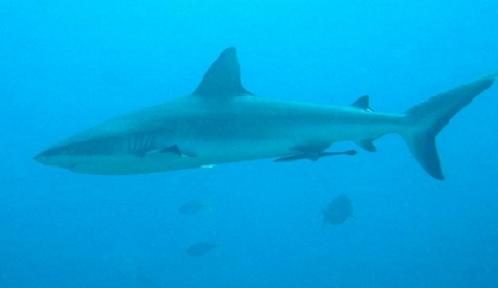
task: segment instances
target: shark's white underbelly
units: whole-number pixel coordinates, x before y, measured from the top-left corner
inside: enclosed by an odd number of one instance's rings
[[[204,143],[195,150],[195,156],[179,155],[168,153],[153,153],[142,156],[138,156],[130,154],[93,156],[87,156],[78,161],[70,170],[74,172],[89,174],[116,175],[137,174],[152,173],[166,171],[208,167],[212,165],[230,162],[268,158],[274,158],[291,154],[291,149],[296,143],[285,141],[268,141],[246,142]]]

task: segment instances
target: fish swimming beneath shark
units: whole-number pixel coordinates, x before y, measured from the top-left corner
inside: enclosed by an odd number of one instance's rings
[[[375,112],[370,108],[368,96],[362,96],[350,106],[338,107],[279,101],[257,96],[245,89],[241,83],[240,70],[235,48],[231,47],[222,51],[219,57],[210,67],[194,92],[158,106],[145,109],[109,120],[95,127],[77,134],[37,155],[35,159],[44,164],[63,168],[80,173],[110,175],[140,174],[191,168],[210,167],[215,164],[273,157],[278,162],[306,159],[315,160],[328,156],[357,154],[354,150],[335,152],[327,151],[333,144],[344,141],[352,141],[368,152],[376,151],[373,141],[384,135],[394,133],[399,134],[406,142],[413,156],[427,173],[438,180],[444,178],[435,144],[435,137],[448,123],[452,117],[482,92],[491,87],[497,76],[489,76],[435,96],[403,113],[395,114]]]

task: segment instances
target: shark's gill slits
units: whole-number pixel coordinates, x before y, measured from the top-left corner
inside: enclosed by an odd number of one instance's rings
[[[140,156],[144,156],[148,152],[154,149],[154,143],[153,138],[145,135],[137,135],[133,137],[130,137],[128,141],[127,142],[127,151],[130,153],[135,154]]]

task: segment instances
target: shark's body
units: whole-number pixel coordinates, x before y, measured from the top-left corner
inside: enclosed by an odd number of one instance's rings
[[[167,103],[113,119],[77,135],[39,154],[36,159],[43,163],[66,168],[75,172],[94,174],[137,174],[202,167],[222,163],[265,158],[276,158],[280,161],[303,159],[317,160],[321,157],[338,154],[355,154],[350,151],[343,153],[325,152],[332,144],[343,141],[352,141],[369,151],[375,151],[372,141],[385,134],[398,133],[406,140],[412,153],[426,171],[438,180],[443,178],[435,146],[435,136],[458,111],[469,103],[473,98],[492,85],[496,78],[488,77],[437,96],[403,114],[389,114],[373,112],[368,105],[368,97],[362,97],[351,106],[344,107],[324,106],[275,101],[253,95],[243,88],[240,81],[240,72],[234,47],[222,52],[218,60],[213,63],[198,88],[190,95],[184,96]]]

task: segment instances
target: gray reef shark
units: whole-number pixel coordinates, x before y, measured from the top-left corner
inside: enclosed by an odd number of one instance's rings
[[[317,160],[322,157],[338,155],[354,155],[357,151],[332,152],[326,151],[330,146],[341,141],[352,141],[367,151],[375,151],[374,140],[386,134],[395,133],[400,135],[406,142],[412,154],[426,172],[436,179],[444,179],[435,143],[436,136],[452,117],[482,92],[492,86],[497,76],[489,76],[438,95],[400,114],[377,113],[370,108],[368,95],[361,97],[350,106],[342,107],[317,105],[278,101],[256,96],[241,86],[240,71],[235,48],[228,48],[221,53],[219,57],[210,67],[194,92],[161,105],[145,109],[110,120],[74,136],[37,155],[35,159],[44,164],[65,168],[78,173],[111,175],[128,174],[139,174],[192,168],[209,167],[215,164],[255,159],[272,158],[279,162],[303,159]]]

